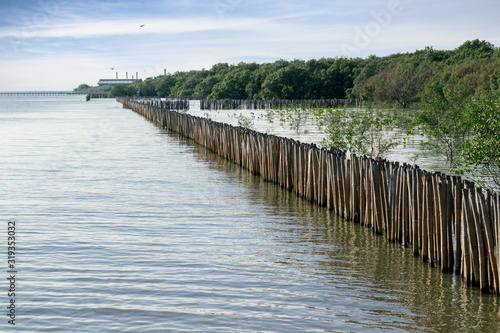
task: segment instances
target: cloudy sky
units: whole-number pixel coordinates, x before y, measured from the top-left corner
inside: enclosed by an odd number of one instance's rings
[[[130,79],[137,72],[142,79],[168,72],[207,68],[218,62],[272,62],[278,59],[318,59],[324,57],[366,57],[373,54],[381,56],[401,52],[410,52],[430,46],[436,49],[454,49],[467,40],[481,39],[500,47],[500,2],[496,0],[288,0],[100,0],[0,0],[1,11],[0,22],[0,91],[39,90],[71,90],[83,82],[95,86],[100,78],[115,78],[116,72],[123,79],[127,71]]]

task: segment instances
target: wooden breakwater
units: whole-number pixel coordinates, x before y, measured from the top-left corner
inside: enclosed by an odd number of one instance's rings
[[[313,108],[329,108],[351,106],[362,106],[362,100],[358,99],[325,99],[291,100],[282,99],[278,100],[207,100],[202,96],[183,96],[181,97],[169,97],[162,99],[158,97],[146,97],[142,98],[142,102],[148,100],[155,105],[158,106],[162,103],[167,103],[170,101],[178,101],[184,104],[180,109],[184,109],[189,107],[189,100],[198,99],[200,100],[200,110],[220,110],[247,109],[251,110],[264,109],[275,109],[296,107]]]
[[[86,95],[85,100],[88,101],[91,99],[100,98],[107,98],[109,97],[108,93],[89,93],[87,94]]]
[[[383,235],[391,242],[397,242],[410,249],[414,255],[445,272],[460,274],[469,285],[478,286],[484,292],[500,293],[500,259],[499,250],[500,200],[499,196],[477,187],[472,183],[455,176],[449,176],[439,173],[431,173],[414,166],[359,156],[348,156],[340,150],[320,148],[313,144],[304,144],[295,140],[261,133],[245,128],[217,122],[145,103],[118,98],[125,108],[129,108],[164,127],[191,139],[219,155],[247,169],[267,181],[275,183],[307,200],[334,211],[338,216],[372,229],[375,233]]]
[[[190,100],[189,98],[172,98],[162,99],[158,97],[142,97],[135,100],[141,104],[151,105],[152,106],[162,108],[169,110],[189,110]],[[125,100],[131,100],[127,98],[116,97],[120,101]]]
[[[86,95],[90,98],[108,98],[109,96],[109,94],[107,93],[90,93]]]
[[[362,101],[358,99],[324,99],[302,100],[248,100],[200,100],[200,109],[203,110],[237,109],[274,109],[296,107],[319,108],[329,108],[345,106],[357,106],[361,105]]]

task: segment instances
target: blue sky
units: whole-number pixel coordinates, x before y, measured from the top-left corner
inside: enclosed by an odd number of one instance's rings
[[[466,41],[478,38],[500,46],[500,2],[496,0],[455,1],[447,0],[332,0],[288,1],[238,0],[141,0],[87,0],[2,0],[0,23],[0,74],[0,91],[35,90],[71,90],[83,82],[95,86],[100,78],[115,78],[116,71],[121,79],[127,71],[129,78],[137,72],[142,79],[168,72],[207,68],[218,62],[272,62],[279,59],[318,59],[324,57],[366,57],[373,54],[381,56],[401,52],[410,52],[430,46],[436,49],[454,49]]]

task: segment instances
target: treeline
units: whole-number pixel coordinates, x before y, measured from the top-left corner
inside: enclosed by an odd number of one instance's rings
[[[110,91],[113,87],[109,85],[99,86],[90,86],[86,84],[80,84],[78,87],[73,90],[73,93],[83,93],[87,94],[96,93],[109,93]]]
[[[182,71],[137,81],[128,86],[115,86],[110,93],[111,97],[120,96],[204,96],[211,100],[233,99],[326,99],[361,98],[366,101],[383,102],[393,102],[404,108],[409,107],[412,103],[420,101],[425,87],[434,84],[438,84],[444,87],[454,87],[473,95],[483,90],[498,90],[500,85],[500,50],[490,42],[477,40],[468,41],[453,50],[435,50],[430,47],[410,53],[400,53],[382,57],[372,56],[365,58],[347,58],[343,57],[288,61],[284,60],[261,64],[253,63],[242,63],[236,64],[218,63],[209,69]]]

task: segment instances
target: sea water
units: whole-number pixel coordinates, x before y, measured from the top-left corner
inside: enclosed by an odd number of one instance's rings
[[[389,243],[369,230],[336,217],[326,209],[317,207],[213,154],[189,140],[160,128],[112,99],[95,99],[85,102],[83,96],[0,96],[0,204],[3,235],[0,239],[3,256],[0,290],[3,313],[0,320],[0,331],[12,329],[23,332],[404,332],[498,332],[500,328],[500,302],[497,296],[481,294],[478,289],[466,286],[460,277],[442,273],[397,244]],[[8,224],[15,221],[15,296],[9,296]],[[15,303],[15,328],[8,314],[12,298]]]

